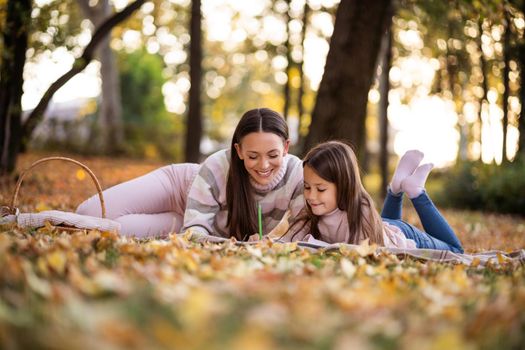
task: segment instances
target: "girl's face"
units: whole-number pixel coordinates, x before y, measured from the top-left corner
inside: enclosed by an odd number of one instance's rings
[[[282,165],[284,156],[288,153],[289,144],[289,140],[284,142],[278,135],[268,132],[254,132],[246,135],[242,138],[240,143],[235,144],[236,151],[240,159],[244,161],[244,165],[250,176],[260,185],[267,185],[272,181]]]
[[[314,215],[319,216],[325,215],[333,211],[337,208],[337,189],[335,184],[320,177],[310,166],[306,165],[304,168],[304,196]]]

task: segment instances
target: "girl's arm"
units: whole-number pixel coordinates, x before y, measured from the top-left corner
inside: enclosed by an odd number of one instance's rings
[[[310,231],[310,227],[309,223],[305,223],[304,221],[298,221],[296,222],[292,222],[289,227],[287,231],[283,234],[281,236],[279,240],[283,242],[302,241],[306,241],[310,236],[311,238]]]

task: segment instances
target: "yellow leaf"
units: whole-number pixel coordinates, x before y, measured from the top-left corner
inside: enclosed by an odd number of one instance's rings
[[[185,240],[190,241],[192,237],[192,231],[191,229],[187,229],[182,235],[182,236]],[[178,236],[177,234],[176,236]]]
[[[295,242],[285,243],[285,246],[288,251],[288,252],[292,252],[297,250],[298,248],[298,243],[296,240]]]
[[[373,244],[374,245],[369,245],[369,240],[367,239],[363,241],[356,247],[356,249],[357,253],[362,257],[370,256],[370,255],[374,254],[377,248],[377,245]]]
[[[51,208],[46,204],[42,202],[39,202],[36,207],[36,211],[39,212],[49,210],[51,210]]]
[[[66,265],[66,261],[67,261],[65,253],[57,250],[53,252],[47,256],[47,261],[50,267],[56,272],[61,275],[64,273]]]
[[[198,270],[199,266],[191,254],[185,253],[180,256],[180,260],[183,264],[189,271],[194,272]]]
[[[83,181],[86,177],[86,174],[84,170],[82,169],[80,169],[76,171],[76,177],[79,181]]]
[[[353,251],[353,249],[349,248],[349,246],[342,244],[344,245],[340,245],[339,248],[340,253],[344,256],[351,256]]]
[[[476,258],[473,259],[470,265],[472,267],[477,267],[479,266],[481,261],[480,260],[480,259],[476,257]]]
[[[49,276],[49,269],[47,261],[42,257],[37,258],[36,267],[38,271],[42,276],[47,277]]]
[[[40,229],[42,229],[48,233],[49,234],[53,233],[54,227],[49,221],[45,221],[44,226],[44,227]]]

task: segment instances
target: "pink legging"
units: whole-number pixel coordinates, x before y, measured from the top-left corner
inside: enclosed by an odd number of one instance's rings
[[[179,232],[182,226],[187,196],[191,184],[199,169],[199,164],[184,163],[165,166],[142,176],[117,185],[103,191],[107,218],[114,220],[121,223],[121,234],[126,236],[143,237],[165,236],[172,232]],[[80,214],[101,217],[101,209],[98,195],[94,195],[79,205],[75,212]]]

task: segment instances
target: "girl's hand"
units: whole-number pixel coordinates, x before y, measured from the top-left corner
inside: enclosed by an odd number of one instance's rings
[[[259,235],[257,232],[256,234],[252,234],[248,239],[248,242],[254,242],[269,241],[273,242],[277,241],[276,239],[271,237],[268,235],[263,236],[261,240],[259,237]]]

